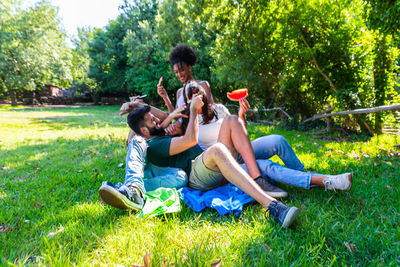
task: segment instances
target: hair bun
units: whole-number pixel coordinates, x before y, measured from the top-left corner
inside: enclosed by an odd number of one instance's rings
[[[189,66],[193,66],[194,65],[198,62],[198,58],[196,55],[194,50],[187,45],[181,44],[177,44],[171,51],[169,55],[169,60],[172,67],[177,64],[184,63]]]

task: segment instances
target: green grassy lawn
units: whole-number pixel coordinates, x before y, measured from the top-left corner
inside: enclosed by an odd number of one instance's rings
[[[332,192],[319,188],[310,190],[281,186],[291,194],[283,203],[304,208],[292,228],[284,230],[273,221],[265,217],[265,211],[257,204],[249,204],[244,209],[243,216],[238,218],[233,215],[219,217],[216,211],[208,209],[200,213],[194,212],[182,203],[182,212],[144,219],[137,218],[136,214],[111,208],[99,202],[98,189],[104,179],[114,182],[124,181],[124,167],[117,166],[125,161],[125,139],[127,132],[125,117],[118,117],[118,107],[93,107],[54,109],[28,109],[21,107],[14,109],[2,106],[0,113],[0,265],[53,265],[106,266],[143,264],[143,256],[149,251],[152,266],[209,266],[219,258],[225,266],[347,265],[400,265],[400,196],[399,191],[400,163],[399,156],[391,151],[394,144],[400,144],[400,137],[391,135],[376,136],[366,141],[327,141],[309,133],[283,130],[272,127],[248,125],[251,138],[269,134],[281,134],[287,138],[307,168],[322,173],[354,172],[354,183],[351,192]]]

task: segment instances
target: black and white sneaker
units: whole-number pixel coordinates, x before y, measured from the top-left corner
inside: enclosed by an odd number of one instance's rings
[[[277,187],[269,182],[268,179],[262,176],[260,176],[254,180],[261,188],[262,190],[270,196],[276,198],[283,198],[288,196],[288,193],[285,191]]]
[[[105,181],[100,188],[99,191],[100,198],[107,204],[116,208],[122,209],[124,210],[128,209],[133,210],[141,210],[144,204],[144,199],[140,195],[139,191],[135,187],[123,185],[119,189],[115,188],[115,185],[110,182]]]
[[[273,217],[283,228],[286,228],[290,226],[297,216],[300,211],[298,208],[294,207],[289,207],[285,205],[281,202],[279,201],[272,201],[269,205],[267,209],[267,213]]]

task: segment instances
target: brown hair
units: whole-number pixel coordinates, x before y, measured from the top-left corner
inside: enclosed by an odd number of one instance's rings
[[[193,95],[200,92],[200,93],[204,93],[204,89],[203,88],[200,84],[195,81],[190,81],[184,86],[183,91],[183,95],[185,103],[187,107],[186,108],[182,113],[186,115],[190,116],[190,102],[188,102],[188,98],[191,99]],[[204,95],[203,99],[202,116],[203,121],[202,124],[209,124],[215,117],[218,121],[218,117],[213,105],[209,105],[207,97]],[[189,118],[183,118],[182,123],[182,134],[184,134],[186,130],[189,120]]]

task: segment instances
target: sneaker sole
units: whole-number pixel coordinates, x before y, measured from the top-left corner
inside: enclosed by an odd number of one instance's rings
[[[275,192],[263,191],[267,194],[272,197],[277,198],[283,198],[288,197],[288,193],[284,191],[282,192]]]
[[[283,224],[282,222],[282,227],[285,228],[289,227],[293,222],[297,216],[300,211],[299,209],[295,207],[291,207],[288,212],[285,218]]]
[[[348,174],[348,180],[350,183],[350,187],[345,189],[337,189],[335,190],[342,191],[350,191],[352,187],[352,182],[353,184],[352,180],[353,172],[349,173]]]
[[[124,210],[128,209],[133,210],[141,210],[142,206],[133,202],[128,199],[117,190],[115,188],[105,185],[100,187],[99,192],[100,198],[107,204],[113,207],[118,208]]]
[[[352,179],[353,173],[352,171],[350,174],[349,172],[349,176],[350,186],[347,190],[351,190],[353,182],[352,180],[354,179]]]

